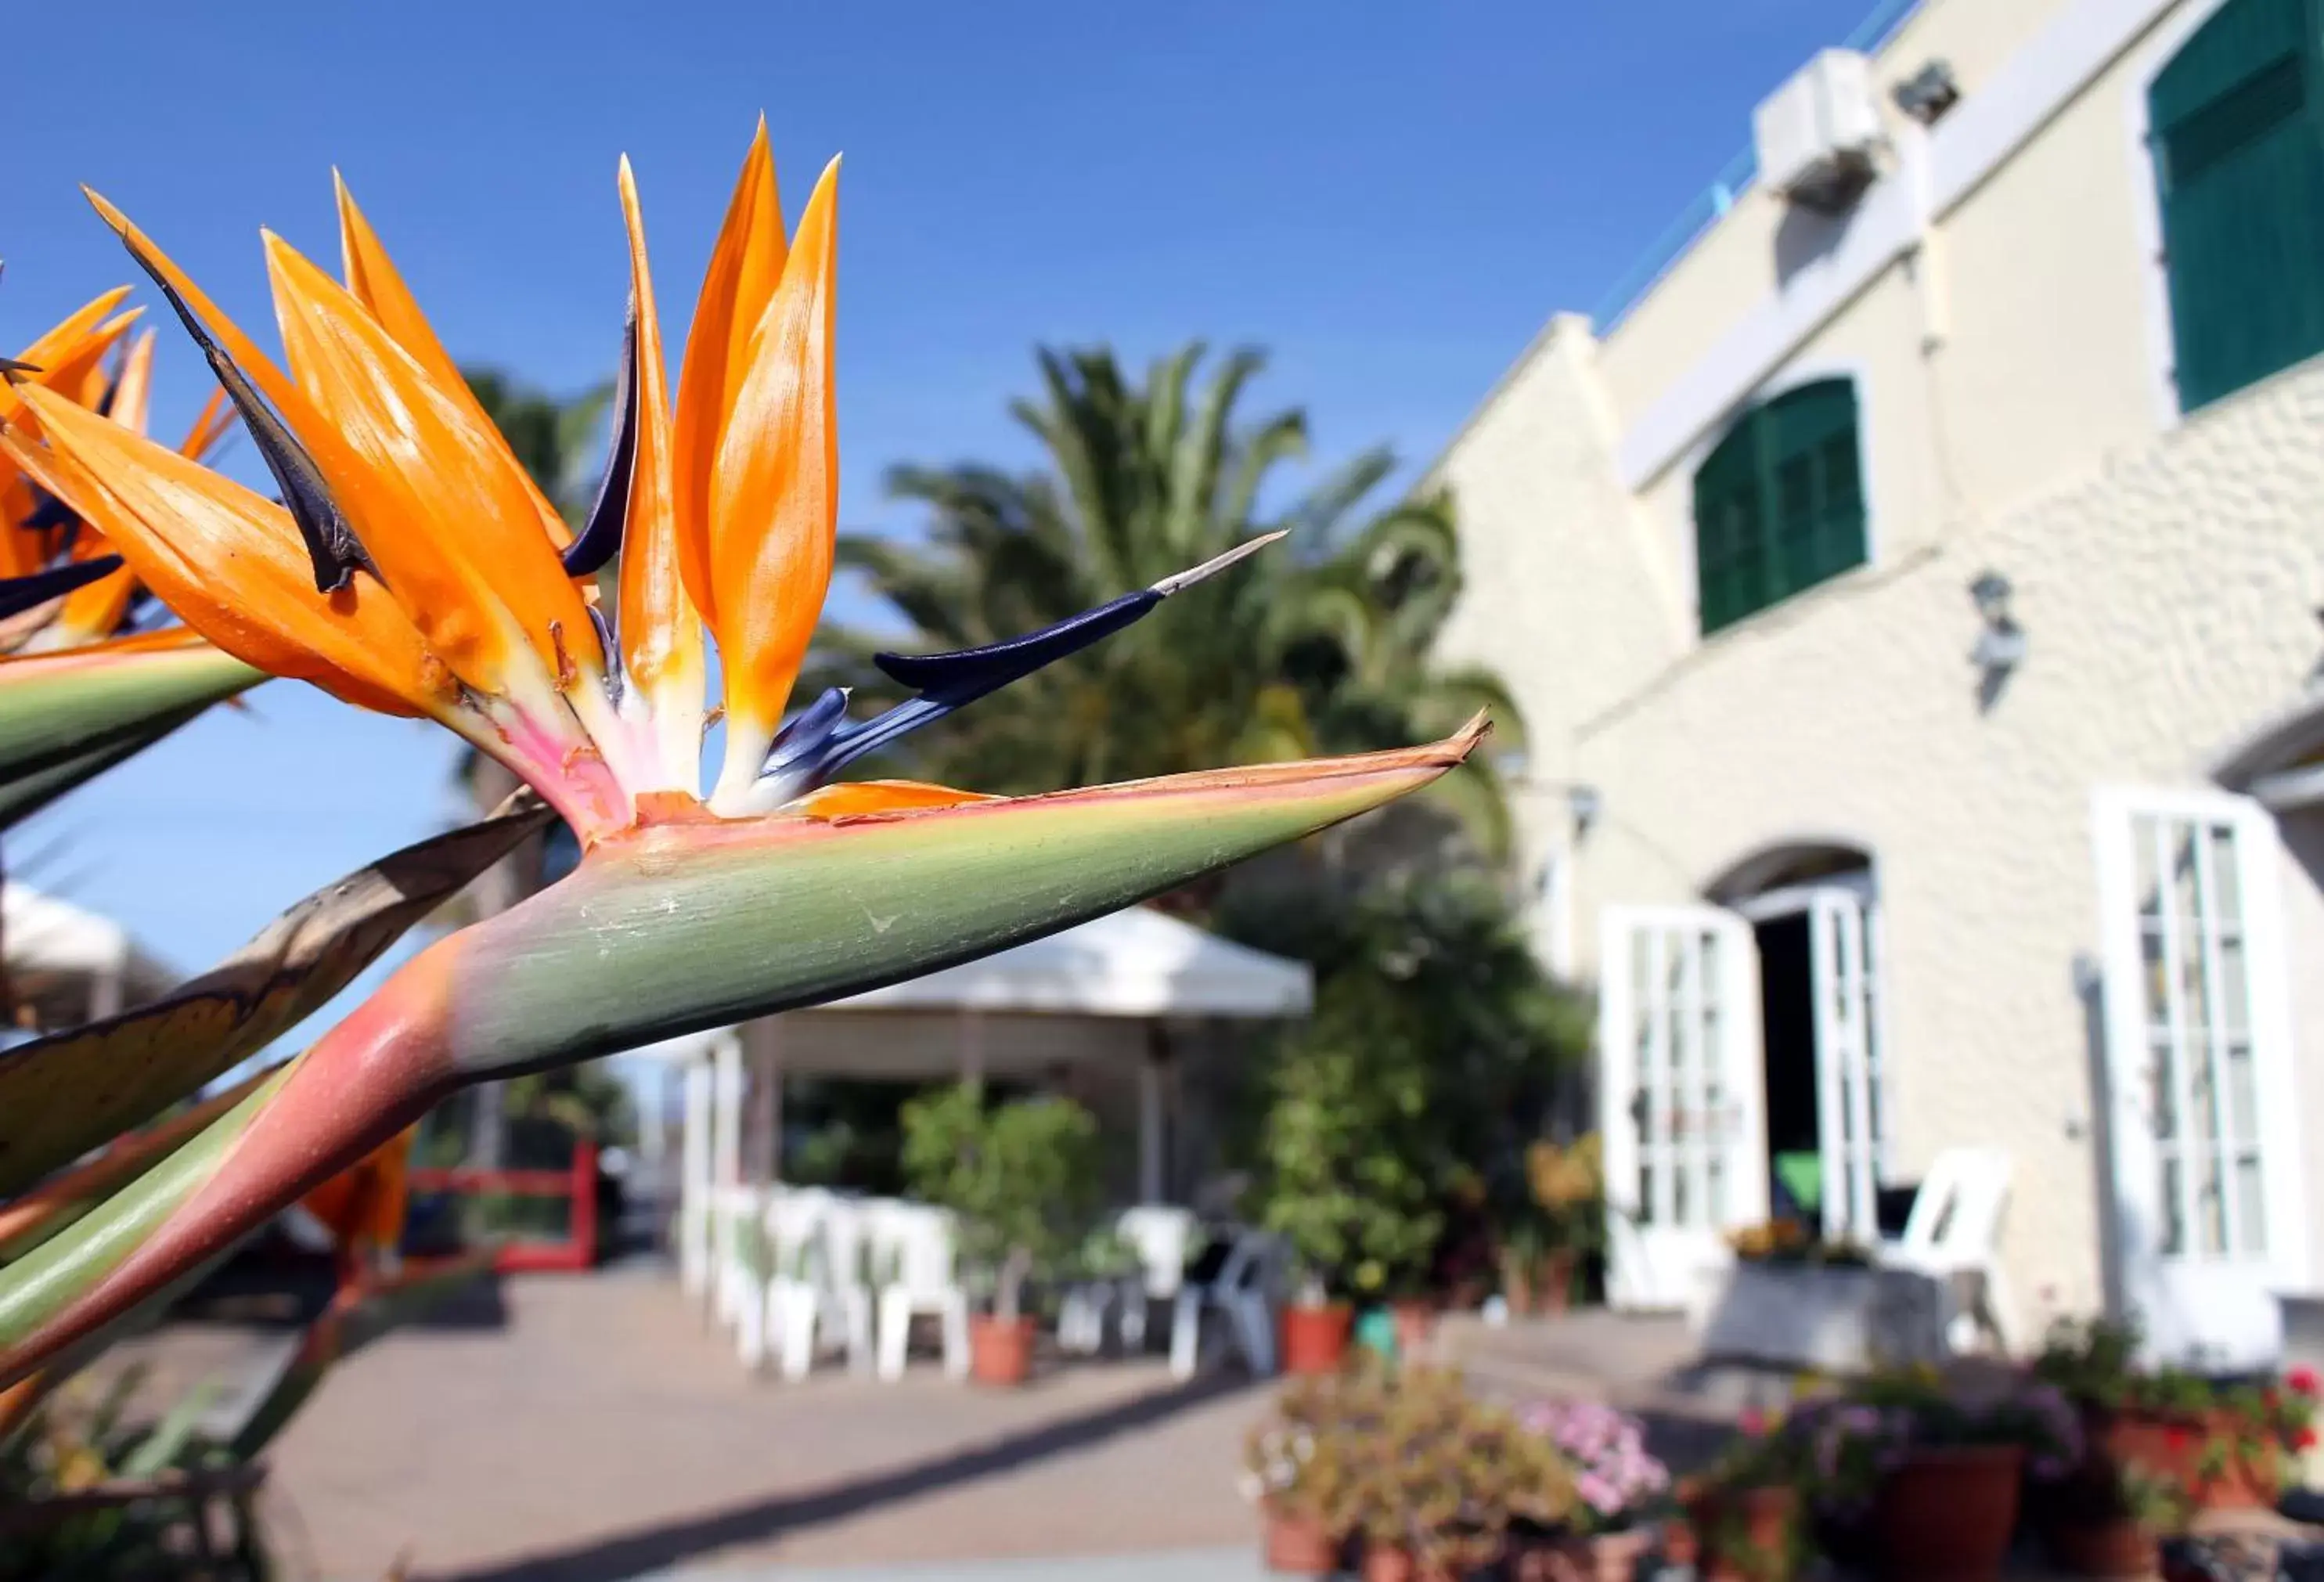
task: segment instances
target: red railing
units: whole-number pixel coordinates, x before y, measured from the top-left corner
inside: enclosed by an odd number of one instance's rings
[[[493,1267],[498,1273],[586,1271],[595,1265],[597,1237],[597,1147],[592,1139],[576,1139],[570,1170],[500,1170],[462,1167],[414,1169],[410,1173],[410,1192],[477,1196],[491,1193],[519,1197],[566,1198],[568,1202],[567,1235],[564,1241],[510,1240],[494,1250]]]

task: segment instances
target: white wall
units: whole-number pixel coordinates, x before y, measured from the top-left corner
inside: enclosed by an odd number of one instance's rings
[[[1998,1142],[2019,1161],[2006,1248],[2027,1324],[2098,1300],[2098,1204],[2089,1030],[2074,963],[2098,948],[2089,802],[2098,782],[2197,783],[2219,750],[2291,702],[2324,651],[2314,612],[2324,588],[2324,365],[2297,368],[2181,423],[2156,392],[2169,333],[2155,307],[2149,165],[2137,139],[2144,81],[2210,2],[2140,7],[2127,0],[1932,0],[1879,62],[1884,82],[1945,55],[1973,97],[2062,24],[2105,22],[2112,54],[1912,249],[1811,329],[1757,393],[1836,371],[1859,378],[1872,563],[1702,642],[1694,634],[1689,475],[1715,430],[1631,495],[1618,458],[1636,424],[1700,369],[1705,349],[1775,291],[1774,200],[1748,199],[1601,347],[1563,320],[1516,367],[1438,467],[1461,495],[1468,591],[1446,639],[1453,653],[1499,667],[1528,711],[1537,772],[1598,786],[1605,813],[1579,849],[1572,876],[1578,965],[1591,972],[1599,907],[1695,897],[1716,874],[1769,844],[1841,839],[1874,851],[1887,922],[1899,1162],[1909,1178],[1950,1143]],[[1980,629],[1967,586],[1987,569],[2009,578],[2031,653],[1988,711],[1968,656]],[[2298,1009],[2303,1107],[2324,1143],[2324,992],[2303,986]],[[2294,864],[2288,908],[2298,961],[2324,949],[2324,897]],[[1530,808],[1536,851],[1562,832],[1562,801]]]

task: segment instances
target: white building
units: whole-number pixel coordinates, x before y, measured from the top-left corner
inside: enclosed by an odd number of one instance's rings
[[[1997,1143],[2015,1169],[2002,1246],[2021,1332],[2104,1302],[2138,1312],[2162,1344],[2258,1355],[2274,1345],[2273,1291],[2313,1289],[2324,1262],[2324,694],[2314,687],[2324,638],[2324,14],[2313,0],[1931,0],[1886,8],[1850,52],[1819,56],[1757,116],[1757,155],[1697,208],[1698,228],[1596,318],[1558,315],[1487,397],[1434,469],[1459,495],[1469,566],[1452,646],[1503,671],[1526,710],[1532,753],[1524,818],[1552,962],[1601,985],[1604,1110],[1614,1193],[1645,1225],[1659,1280],[1720,1255],[1720,1227],[1761,1217],[1779,1176],[1844,1236],[1868,1235],[1880,1189],[1914,1182],[1948,1145]]]

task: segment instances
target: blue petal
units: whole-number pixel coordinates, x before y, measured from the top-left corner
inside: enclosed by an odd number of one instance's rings
[[[1132,624],[1160,603],[1164,595],[1151,587],[1138,590],[1027,635],[990,645],[936,654],[909,655],[882,652],[874,655],[874,664],[893,680],[954,708],[1033,672]]]
[[[561,557],[566,574],[576,578],[592,576],[610,561],[622,547],[629,512],[632,479],[639,438],[637,317],[633,300],[627,324],[616,398],[614,428],[597,493],[582,531],[565,549]]]
[[[118,556],[107,555],[14,578],[0,579],[0,619],[14,615],[99,579],[120,569],[124,563]]]

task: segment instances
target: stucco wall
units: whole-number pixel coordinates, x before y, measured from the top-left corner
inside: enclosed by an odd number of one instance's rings
[[[1818,228],[1762,187],[1755,185],[1738,196],[1730,211],[1677,261],[1646,300],[1606,338],[1603,364],[1609,396],[1621,421],[1637,417],[1691,366],[1709,344],[1777,290],[1785,258],[1801,251],[1784,233],[1811,233]],[[1978,92],[1997,66],[2070,0],[1928,0],[1877,56],[1873,71],[1880,112],[1893,137],[1904,134],[1905,121],[1889,97],[1891,88],[1935,59],[1949,62],[1965,95]],[[1748,125],[1738,128],[1737,148],[1749,139]],[[1782,86],[1773,80],[1762,86],[1766,94]],[[1714,171],[1706,164],[1706,185]]]
[[[1596,349],[1583,318],[1556,319],[1437,468],[1431,480],[1453,489],[1462,520],[1464,591],[1439,645],[1448,661],[1489,662],[1506,678],[1525,717],[1529,738],[1527,781],[1548,783],[1571,777],[1573,735],[1581,723],[1650,680],[1692,642],[1693,597],[1677,587],[1674,570],[1632,498],[1617,479],[1612,457],[1613,421],[1594,367]],[[1564,802],[1552,787],[1517,791],[1520,842],[1532,867],[1563,845]]]
[[[2098,782],[2196,784],[2213,750],[2292,698],[2320,652],[2313,610],[2324,587],[2323,368],[2307,367],[2247,393],[2084,479],[1960,532],[1927,553],[1728,633],[1577,739],[1576,772],[1603,790],[1607,815],[1580,851],[1574,902],[1584,921],[1608,902],[1687,899],[1739,857],[1802,836],[1845,837],[1875,852],[1890,948],[1889,1014],[1900,1164],[1909,1177],[1950,1143],[1994,1141],[2019,1161],[2007,1249],[2028,1318],[2095,1302],[2099,1293],[2088,1028],[2073,979],[2076,955],[2098,950],[2089,800]],[[1965,585],[1989,566],[2011,578],[2031,655],[1989,711],[1980,711],[1969,651],[1979,629]]]
[[[1767,400],[1799,384],[1833,375],[1854,378],[1858,394],[1861,470],[1866,494],[1869,564],[1876,569],[1895,565],[1928,546],[1960,507],[1947,455],[1941,446],[1946,430],[1933,410],[1931,366],[1923,348],[1926,284],[1917,267],[1892,267],[1800,348],[1757,393]],[[1708,432],[1639,495],[1660,552],[1667,559],[1683,594],[1688,646],[1697,626],[1692,508],[1692,475],[1721,435]]]
[[[2160,14],[1906,254],[1810,330],[1758,393],[1837,371],[1859,379],[1872,563],[1703,641],[1695,635],[1690,476],[1715,429],[1633,495],[1621,480],[1624,440],[1730,327],[1775,291],[1775,205],[1748,197],[1600,347],[1568,319],[1523,360],[1439,464],[1461,495],[1467,591],[1447,638],[1452,652],[1500,668],[1528,710],[1536,773],[1597,787],[1604,811],[1572,856],[1570,904],[1582,976],[1594,972],[1599,911],[1607,904],[1690,901],[1738,860],[1777,842],[1840,840],[1874,852],[1889,946],[1888,1013],[1899,1164],[1909,1178],[1951,1143],[1997,1142],[2018,1161],[2006,1248],[2026,1328],[2098,1300],[2101,1206],[2092,1077],[2096,1032],[2075,965],[2098,950],[2089,800],[2097,784],[2198,785],[2218,753],[2292,701],[2324,651],[2313,612],[2324,597],[2324,360],[2291,371],[2181,423],[2160,375],[2170,360],[2138,109],[2146,80],[2214,0],[2187,0]],[[1974,96],[2025,42],[2083,0],[1932,0],[1882,58],[1883,84],[1943,55]],[[2298,825],[2283,867],[2299,1089],[2312,1154],[2324,1154],[2324,989],[2296,964],[2324,958],[2324,830]],[[1987,709],[1969,655],[1980,627],[1967,586],[1988,568],[2010,578],[2031,657]],[[1562,848],[1568,831],[1563,800],[1528,797],[1522,809],[1534,856]],[[2324,1271],[2324,1215],[2313,1216],[2314,1267]]]
[[[2160,310],[2155,241],[2142,232],[2142,209],[2152,210],[2154,169],[2138,136],[2145,77],[2160,65],[2153,50],[2136,44],[1947,217],[1935,242],[1953,330],[1934,360],[1950,448],[1968,508],[1980,513],[2001,507],[2123,445],[2141,442],[2174,420],[2157,387],[2171,361],[2167,319]]]

